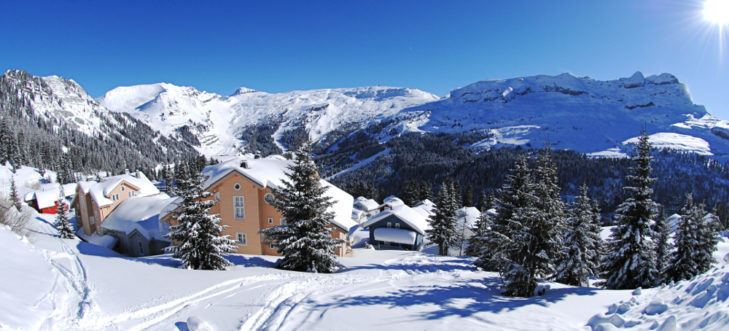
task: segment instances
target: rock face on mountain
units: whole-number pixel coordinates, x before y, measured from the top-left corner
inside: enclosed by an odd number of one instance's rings
[[[638,71],[631,77],[608,81],[602,81],[565,74],[554,76],[537,76],[500,80],[482,81],[454,90],[444,99],[406,109],[395,116],[391,124],[381,131],[380,140],[408,132],[420,132],[471,133],[484,136],[473,147],[486,148],[520,145],[541,149],[548,141],[553,148],[610,156],[623,156],[644,126],[651,135],[652,142],[661,147],[724,157],[729,151],[729,124],[710,116],[703,106],[694,105],[685,86],[670,74],[645,77]]]
[[[163,134],[177,136],[197,145],[201,153],[212,155],[236,153],[241,147],[247,146],[249,150],[263,149],[267,152],[283,152],[307,134],[316,142],[335,132],[347,132],[362,128],[395,114],[405,108],[437,100],[436,96],[416,89],[381,87],[373,87],[342,89],[326,89],[272,94],[241,87],[230,97],[199,91],[191,87],[180,87],[165,83],[122,87],[111,90],[99,99],[100,104],[113,111],[128,113],[160,130]]]

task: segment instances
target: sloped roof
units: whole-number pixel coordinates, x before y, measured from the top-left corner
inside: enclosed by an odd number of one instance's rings
[[[463,224],[465,219],[466,227],[473,227],[476,222],[481,215],[481,212],[477,208],[473,207],[464,207],[457,210],[456,213],[456,218],[459,224]]]
[[[150,239],[154,238],[164,240],[163,234],[160,230],[159,220],[160,212],[176,198],[170,198],[167,194],[161,193],[156,195],[141,197],[132,197],[122,202],[104,221],[101,225],[103,229],[118,231],[128,234],[135,230],[139,231],[145,238]]]
[[[105,206],[113,203],[113,201],[107,198],[111,191],[123,182],[124,182],[138,189],[139,192],[137,196],[140,197],[155,195],[161,193],[148,178],[142,172],[138,172],[135,174],[125,174],[103,178],[100,182],[92,181],[87,181],[79,182],[78,184],[81,188],[83,193],[89,193],[99,206]]]
[[[354,204],[359,205],[361,206],[360,210],[367,211],[373,210],[377,208],[379,205],[375,200],[366,198],[360,196],[354,200]]]
[[[37,191],[33,193],[37,203],[39,209],[48,208],[54,206],[58,197],[59,193],[51,191]]]
[[[427,199],[424,200],[419,202],[416,206],[412,207],[413,209],[414,210],[424,216],[426,219],[430,217],[434,212],[435,204],[431,201]]]
[[[234,157],[218,164],[205,167],[202,174],[206,178],[203,184],[203,188],[206,189],[234,171],[243,175],[255,183],[265,188],[271,186],[282,186],[281,179],[286,178],[287,167],[293,163],[279,155],[256,159],[247,159],[240,157]],[[246,161],[248,168],[241,167],[241,163]]]
[[[426,230],[430,229],[430,225],[425,216],[404,204],[399,204],[388,210],[386,210],[374,216],[362,225],[363,228],[366,228],[392,215],[393,215],[409,225],[419,233],[424,235]]]

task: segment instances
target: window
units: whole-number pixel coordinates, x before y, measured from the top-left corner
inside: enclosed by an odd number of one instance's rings
[[[139,254],[140,255],[144,255],[144,252],[142,242],[138,242]]]
[[[236,234],[236,240],[237,244],[243,246],[247,246],[247,237],[246,233],[238,232]]]
[[[399,229],[400,228],[400,224],[398,223],[396,223],[395,226],[395,228]]]
[[[392,222],[387,222],[387,227],[390,228],[392,227]]]
[[[233,196],[234,200],[234,218],[237,219],[244,219],[245,217],[245,208],[244,204],[245,200],[244,201],[244,196]]]
[[[130,198],[134,196],[133,191],[129,191],[128,193],[128,197],[130,197]]]
[[[281,218],[280,221],[280,225],[286,225],[286,220],[285,218]]]
[[[268,220],[268,224],[273,224],[273,218],[269,217]]]
[[[95,217],[93,216],[89,216],[89,221],[90,225],[94,225],[95,223]]]
[[[121,186],[121,191],[124,191],[125,189],[125,187],[123,186]],[[140,244],[141,246],[141,243]]]
[[[239,183],[235,183],[234,185],[234,189],[237,191],[240,190],[241,186]]]
[[[216,202],[219,202],[220,200],[220,192],[215,192],[214,197]]]
[[[268,193],[264,194],[264,201],[270,205],[272,205],[275,200],[275,199],[272,193]]]

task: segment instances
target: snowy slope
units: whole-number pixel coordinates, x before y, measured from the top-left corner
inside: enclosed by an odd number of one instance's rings
[[[184,127],[195,135],[200,144],[200,151],[208,155],[219,155],[232,154],[246,143],[240,139],[242,131],[253,126],[273,126],[270,134],[279,147],[285,150],[280,138],[284,133],[303,128],[315,142],[335,130],[350,130],[363,127],[392,115],[405,108],[436,100],[436,96],[416,89],[381,87],[372,87],[300,91],[272,94],[240,87],[232,96],[225,96],[199,91],[191,87],[181,87],[165,83],[122,87],[111,90],[99,99],[99,103],[113,111],[129,113],[165,134],[176,134]]]
[[[608,290],[549,283],[546,295],[532,298],[509,298],[499,295],[499,274],[477,270],[469,258],[435,256],[427,252],[355,250],[354,257],[339,259],[347,268],[335,274],[314,274],[274,269],[275,256],[228,255],[234,266],[224,271],[200,271],[181,269],[178,262],[167,255],[138,258],[122,257],[107,249],[74,240],[63,240],[53,236],[52,215],[35,215],[30,238],[21,238],[0,226],[0,250],[13,253],[0,255],[0,265],[9,266],[11,271],[0,274],[0,328],[17,329],[65,329],[124,330],[192,328],[193,324],[206,324],[217,330],[326,330],[417,329],[580,330],[610,326],[652,328],[672,318],[683,328],[725,329],[729,324],[726,302],[729,273],[725,256],[729,250],[729,241],[722,239],[717,255],[719,266],[708,273],[691,280],[635,294],[629,290]]]
[[[484,138],[473,146],[479,148],[521,145],[536,148],[542,148],[548,140],[555,149],[569,149],[585,153],[599,153],[603,155],[620,155],[631,148],[630,139],[639,135],[641,128],[645,127],[659,147],[725,157],[729,156],[729,123],[712,117],[703,107],[693,103],[685,86],[670,74],[645,77],[639,71],[631,77],[608,81],[603,81],[566,74],[555,76],[535,76],[510,79],[481,81],[452,91],[447,98],[404,110],[395,116],[395,122],[381,131],[380,140],[386,140],[395,135],[410,132],[422,132],[473,133]]]

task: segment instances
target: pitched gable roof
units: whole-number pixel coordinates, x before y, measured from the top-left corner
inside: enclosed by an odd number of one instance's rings
[[[87,181],[79,182],[78,184],[84,194],[90,193],[92,197],[99,206],[105,206],[113,203],[113,201],[107,198],[111,192],[122,183],[124,182],[140,191],[137,196],[149,196],[161,193],[142,172],[138,172],[135,174],[125,174],[103,178],[100,182],[92,181]]]
[[[424,235],[426,230],[430,229],[430,225],[424,215],[403,203],[402,204],[400,199],[394,198],[398,200],[391,199],[391,202],[397,202],[393,204],[382,204],[392,206],[392,209],[385,210],[374,216],[362,225],[364,229],[390,216],[394,216],[406,223],[419,233]]]

